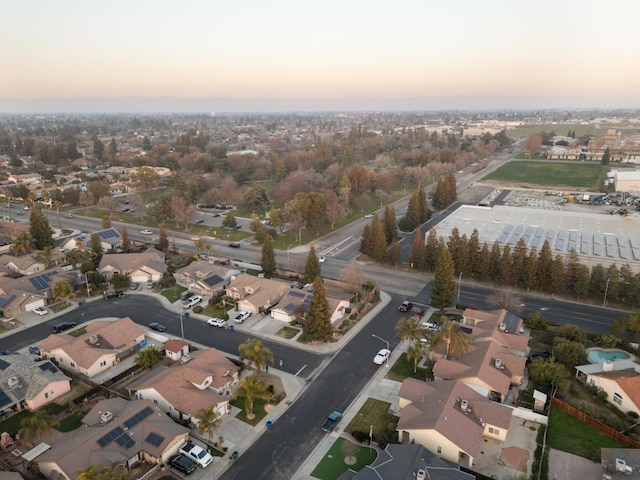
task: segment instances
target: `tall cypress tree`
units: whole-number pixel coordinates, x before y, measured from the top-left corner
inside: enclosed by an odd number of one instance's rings
[[[434,285],[430,292],[431,304],[434,308],[443,309],[454,305],[456,296],[456,280],[454,275],[455,269],[454,263],[448,250],[445,247],[440,253],[434,275]]]
[[[264,240],[262,247],[262,251],[261,264],[262,268],[265,273],[270,274],[274,273],[276,269],[276,258],[273,246],[270,235],[267,235]]]
[[[398,238],[397,231],[397,227],[394,208],[388,205],[385,209],[383,219],[383,226],[387,245],[389,245]]]
[[[321,269],[319,261],[314,247],[312,246],[309,251],[302,280],[304,284],[313,283],[317,277],[320,277]]]
[[[326,342],[332,340],[332,327],[330,321],[329,303],[326,296],[323,279],[318,275],[313,284],[313,297],[309,303],[304,322],[303,331],[306,338],[310,341],[317,341]]]
[[[30,219],[30,234],[33,239],[34,248],[38,250],[43,250],[48,246],[52,248],[54,244],[53,239],[53,233],[47,219],[38,207],[31,208]]]

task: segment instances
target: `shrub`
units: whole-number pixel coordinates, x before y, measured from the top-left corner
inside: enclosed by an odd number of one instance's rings
[[[198,305],[194,307],[193,308],[193,313],[200,314],[203,310],[202,306]]]
[[[365,432],[357,430],[352,432],[352,435],[355,440],[361,443],[366,442],[369,438],[369,432]]]

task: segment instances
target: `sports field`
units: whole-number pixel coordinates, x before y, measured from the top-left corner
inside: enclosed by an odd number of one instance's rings
[[[567,187],[595,191],[599,191],[601,180],[605,178],[610,168],[599,163],[569,162],[565,163],[545,161],[511,161],[482,179],[484,181],[493,181],[510,184],[549,187]]]
[[[590,135],[597,138],[606,134],[609,129],[615,129],[620,131],[623,137],[640,134],[640,128],[633,124],[619,125],[602,124],[598,125],[568,124],[543,124],[539,125],[524,125],[507,130],[507,136],[514,139],[521,138],[526,138],[537,133],[547,132],[548,133],[555,132],[556,135],[565,136],[571,131],[575,132],[576,138],[579,138],[585,135]]]

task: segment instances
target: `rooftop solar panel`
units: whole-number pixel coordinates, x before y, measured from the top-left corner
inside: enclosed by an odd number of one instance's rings
[[[304,298],[305,294],[304,292],[296,291],[290,291],[289,294],[295,297],[302,298]]]
[[[123,429],[120,426],[116,427],[99,439],[98,438],[97,442],[99,446],[103,447],[105,446],[116,438],[120,436],[124,433],[125,433]]]
[[[10,364],[4,360],[0,359],[0,370],[3,371],[10,366]]]
[[[5,406],[9,405],[13,402],[12,401],[2,389],[0,389],[0,408],[4,408]]]
[[[59,370],[50,362],[46,362],[38,366],[43,371],[50,371],[51,373],[55,373]]]
[[[146,437],[145,441],[150,444],[156,447],[159,447],[162,443],[164,441],[164,437],[161,436],[153,432],[152,432]]]
[[[115,441],[117,444],[127,449],[130,448],[135,445],[135,441],[125,432],[124,433],[116,438]]]
[[[16,297],[16,295],[10,295],[12,296],[0,298],[0,307],[5,307],[11,303]]]
[[[143,420],[153,413],[153,409],[150,407],[147,407],[133,416],[124,422],[125,427],[130,428],[136,425]]]

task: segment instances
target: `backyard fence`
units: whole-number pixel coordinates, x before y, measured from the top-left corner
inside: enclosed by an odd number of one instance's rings
[[[596,429],[600,432],[612,438],[628,447],[637,449],[640,448],[640,442],[636,441],[631,438],[620,433],[612,428],[593,418],[581,411],[554,397],[551,397],[551,405],[556,407],[588,425]]]

